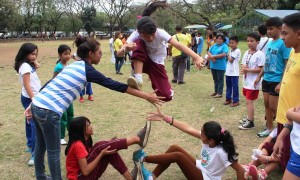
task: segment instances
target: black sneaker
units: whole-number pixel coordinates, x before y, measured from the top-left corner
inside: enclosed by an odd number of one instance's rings
[[[173,78],[172,83],[177,83],[177,80],[174,80]]]
[[[244,130],[250,129],[256,127],[254,125],[254,121],[247,120],[246,122],[239,126],[239,129]]]

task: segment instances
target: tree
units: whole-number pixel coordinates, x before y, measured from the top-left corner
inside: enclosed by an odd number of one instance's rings
[[[281,9],[285,9],[289,10],[296,9],[300,9],[300,0],[278,0],[278,7],[276,8]]]
[[[117,23],[117,22],[122,24],[119,24],[118,25],[118,29],[120,30],[124,27],[120,27],[120,25],[122,25],[123,26],[128,19],[129,18],[125,18],[126,14],[126,13],[129,9],[129,8],[132,4],[133,0],[109,0],[111,1],[104,0],[100,0],[98,5],[99,5],[101,9],[106,15],[108,17],[110,34],[112,35],[112,33]]]
[[[0,5],[1,3],[0,10],[0,17],[2,17],[0,21],[0,32],[9,31],[9,30],[13,30],[20,21],[20,17],[17,12],[17,10],[15,7],[14,3],[11,1],[4,0],[0,0]]]
[[[86,7],[85,9],[84,7],[83,13],[81,18],[84,23],[83,25],[84,29],[88,32],[89,36],[91,32],[95,30],[94,28],[96,25],[96,20],[95,22],[96,16],[96,9],[93,7]]]

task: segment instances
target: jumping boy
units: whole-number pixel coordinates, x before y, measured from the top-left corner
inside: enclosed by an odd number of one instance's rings
[[[259,50],[257,50],[257,44],[258,46],[260,40],[260,36],[256,33],[251,33],[247,35],[247,40],[248,48],[249,48],[245,53],[242,60],[242,66],[241,73],[244,75],[243,80],[243,94],[246,98],[247,114],[247,118],[242,120],[241,124],[238,128],[243,130],[250,129],[254,127],[254,102],[258,97],[260,85],[260,83],[255,84],[254,86],[254,81],[255,81],[265,62],[265,57],[263,53]]]
[[[289,57],[291,49],[286,47],[283,40],[281,38],[282,22],[280,18],[276,17],[272,17],[267,20],[265,24],[267,28],[267,32],[270,38],[274,38],[267,44],[266,53],[266,61],[264,67],[260,73],[255,81],[255,84],[259,82],[263,75],[262,88],[265,108],[266,122],[267,129],[257,134],[258,137],[266,137],[272,132],[273,126],[273,120],[276,114],[277,109],[279,92],[284,71],[286,63]]]

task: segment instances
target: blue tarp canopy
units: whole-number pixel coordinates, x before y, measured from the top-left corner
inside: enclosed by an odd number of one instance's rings
[[[190,29],[203,29],[208,27],[204,25],[200,25],[194,24],[195,25],[190,25],[183,28]]]
[[[220,28],[218,29],[220,30],[224,30],[233,28],[232,27],[232,25],[226,25]]]

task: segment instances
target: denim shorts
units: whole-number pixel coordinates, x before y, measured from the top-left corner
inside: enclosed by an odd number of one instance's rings
[[[300,155],[293,151],[292,147],[291,150],[290,160],[288,161],[287,168],[288,171],[296,176],[300,177]]]

